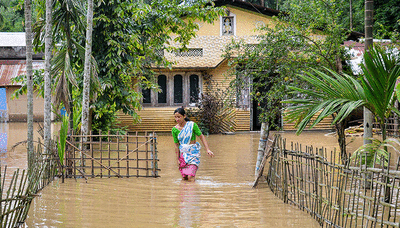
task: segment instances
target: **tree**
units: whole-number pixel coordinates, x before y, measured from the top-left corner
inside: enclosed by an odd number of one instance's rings
[[[51,131],[51,65],[52,43],[52,4],[52,0],[46,0],[46,15],[45,38],[45,62],[44,81],[45,85],[44,86],[44,100],[45,98],[44,107],[44,153],[48,155],[50,151]]]
[[[139,87],[156,89],[153,67],[170,67],[171,63],[166,60],[162,53],[176,50],[187,45],[190,39],[196,35],[195,30],[197,26],[194,21],[199,20],[211,23],[222,12],[219,8],[215,8],[210,1],[200,0],[201,1],[157,0],[153,1],[114,1],[102,2],[95,7],[94,14],[96,21],[93,33],[93,40],[102,41],[93,43],[93,54],[98,62],[99,70],[99,78],[104,89],[94,104],[94,127],[103,130],[109,130],[115,117],[115,112],[120,111],[130,115],[137,121],[138,117],[135,111],[140,109],[141,94],[133,89]],[[176,42],[180,46],[174,46]]]
[[[33,144],[33,97],[32,66],[32,55],[33,51],[32,40],[32,20],[31,13],[32,15],[31,4],[31,0],[25,0],[25,21],[26,43],[26,67],[27,89],[27,122],[28,128],[27,137],[28,145],[27,143],[28,159],[28,169],[30,169],[34,149]]]
[[[88,134],[88,128],[89,108],[89,104],[90,82],[90,70],[92,42],[93,19],[93,0],[88,0],[87,19],[86,41],[85,44],[85,59],[83,88],[82,109],[82,118],[81,122],[82,126],[81,128],[81,132],[84,136]]]

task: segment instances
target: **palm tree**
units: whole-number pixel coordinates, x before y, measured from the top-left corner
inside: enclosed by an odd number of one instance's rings
[[[365,62],[362,67],[364,75],[360,82],[350,76],[345,74],[341,75],[330,70],[326,73],[316,70],[298,76],[313,86],[310,88],[288,87],[298,98],[287,100],[283,103],[289,103],[294,105],[287,108],[288,110],[286,117],[289,121],[297,121],[297,134],[299,134],[311,123],[310,128],[314,127],[318,123],[327,116],[334,116],[333,124],[341,124],[340,128],[339,141],[341,151],[342,161],[347,162],[347,157],[345,145],[344,126],[343,121],[356,109],[363,106],[370,110],[377,117],[382,129],[382,136],[384,141],[386,138],[386,120],[393,111],[399,113],[394,107],[395,98],[394,87],[397,79],[400,75],[400,67],[398,58],[393,54],[384,50],[383,48],[375,47],[368,53],[364,54]],[[312,118],[317,115],[316,119],[312,122]]]
[[[55,43],[57,44],[54,50],[54,55],[51,62],[51,75],[54,75],[54,99],[53,106],[57,108],[62,103],[68,112],[70,120],[69,123],[69,132],[72,133],[74,128],[74,112],[72,94],[73,87],[78,87],[76,73],[76,61],[80,61],[85,59],[85,49],[73,35],[72,32],[72,28],[74,30],[74,34],[83,34],[84,28],[82,20],[84,13],[84,7],[81,0],[57,0],[53,5],[53,18],[54,22],[52,26],[52,37]],[[36,23],[35,32],[35,43],[38,48],[42,42],[42,35],[45,22],[41,20]],[[91,86],[98,86],[98,81],[96,77],[96,72],[97,66],[93,58],[90,58],[91,66],[90,70],[93,82]]]
[[[33,51],[32,38],[32,15],[31,0],[25,0],[25,23],[26,31],[25,29],[26,35],[26,66],[27,88],[27,122],[28,128],[27,137],[28,145],[27,143],[28,157],[28,171],[31,167],[31,164],[34,146],[33,148],[33,84],[32,55]]]
[[[85,54],[84,78],[84,81],[82,108],[81,134],[86,135],[88,134],[88,128],[89,108],[89,104],[90,82],[90,66],[92,41],[93,21],[93,0],[88,0],[87,21],[86,41]]]
[[[51,135],[51,63],[52,37],[51,33],[52,23],[52,0],[46,0],[46,15],[45,38],[45,61],[44,84],[45,82],[44,89],[44,97],[45,101],[44,106],[44,153],[49,154]]]
[[[84,14],[83,7],[80,0],[58,0],[59,6],[54,13],[54,29],[53,33],[61,38],[59,42],[63,45],[54,58],[54,63],[53,68],[57,83],[55,91],[55,105],[58,106],[62,101],[70,117],[69,132],[73,134],[73,105],[72,92],[73,86],[78,87],[73,67],[73,49],[84,49],[78,43],[73,40],[71,30],[72,22],[75,27],[77,32],[79,31],[83,31],[83,24],[81,18]],[[82,50],[78,50],[78,54],[82,52]]]

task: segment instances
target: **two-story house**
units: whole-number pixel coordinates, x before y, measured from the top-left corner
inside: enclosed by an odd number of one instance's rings
[[[229,86],[229,72],[228,60],[223,57],[225,46],[234,39],[238,40],[243,39],[247,44],[257,44],[256,36],[259,35],[257,28],[268,25],[273,26],[273,21],[272,17],[278,15],[279,11],[239,0],[214,0],[215,6],[226,6],[226,15],[220,17],[212,24],[202,22],[198,22],[199,28],[197,32],[197,36],[191,40],[187,51],[174,53],[164,52],[163,54],[167,59],[175,62],[173,69],[156,69],[158,76],[157,82],[163,92],[158,92],[147,90],[141,91],[143,95],[143,109],[137,113],[141,116],[141,122],[133,125],[131,116],[119,114],[121,125],[127,126],[130,131],[170,131],[175,124],[173,112],[177,107],[193,107],[199,98],[199,94],[205,90],[205,76],[211,76],[212,80],[217,82],[219,86],[224,87]],[[233,126],[225,131],[243,131],[258,130],[257,128],[255,111],[248,92],[243,94],[233,114]]]

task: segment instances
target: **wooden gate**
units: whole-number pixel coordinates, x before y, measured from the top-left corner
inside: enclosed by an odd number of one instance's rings
[[[94,135],[91,134],[85,137],[81,135],[74,135],[70,136],[66,144],[66,156],[65,161],[66,173],[66,177],[93,177],[159,177],[158,172],[161,169],[158,169],[157,146],[156,133],[140,133],[136,132],[135,134],[119,135],[104,134]]]

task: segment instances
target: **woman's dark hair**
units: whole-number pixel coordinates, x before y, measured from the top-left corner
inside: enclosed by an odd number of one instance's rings
[[[187,115],[186,114],[185,110],[182,108],[177,108],[174,112],[174,114],[177,113],[181,114],[183,116]],[[187,117],[186,116],[184,120],[186,121],[190,121],[191,120]]]

